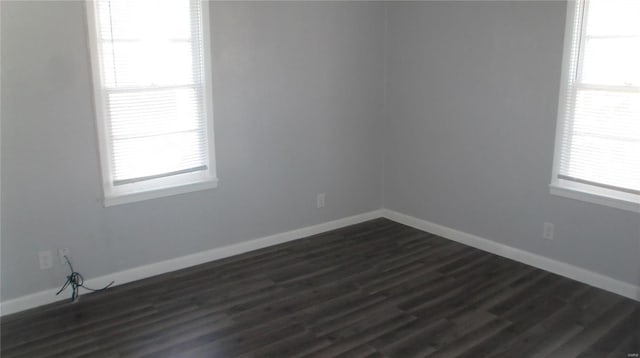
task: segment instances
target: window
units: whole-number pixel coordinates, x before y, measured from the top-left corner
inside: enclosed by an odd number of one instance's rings
[[[639,212],[640,210],[640,0],[580,0],[570,2],[568,10],[562,87],[560,97],[557,138],[554,168],[551,189],[552,193]]]
[[[200,0],[96,0],[87,2],[97,122],[105,200],[106,206],[215,187],[217,182],[215,169],[209,64],[208,43],[208,12]]]

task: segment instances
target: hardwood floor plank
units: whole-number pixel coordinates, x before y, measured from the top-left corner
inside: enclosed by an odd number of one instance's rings
[[[383,356],[373,348],[365,344],[354,348],[350,350],[335,356],[337,358],[357,358],[372,357],[377,355],[379,356]]]
[[[574,357],[587,350],[591,345],[595,344],[598,340],[604,336],[621,321],[630,315],[635,309],[634,305],[628,302],[620,302],[612,308],[604,313],[595,321],[566,343],[548,355],[551,358]]]
[[[430,357],[446,358],[455,357],[479,357],[478,355],[474,355],[474,348],[508,328],[510,324],[510,322],[499,319],[495,319],[462,336],[458,339],[444,346],[432,354],[427,355]]]
[[[596,356],[601,357],[605,356],[609,352],[615,351],[619,346],[623,345],[624,341],[631,336],[633,339],[633,333],[629,335],[629,332],[637,332],[639,321],[640,323],[640,312],[637,310],[621,321],[617,324],[603,336],[592,345],[584,352],[579,355],[578,358],[592,357]]]
[[[331,357],[343,353],[377,338],[385,333],[392,332],[397,329],[414,320],[415,317],[404,315],[400,315],[376,324],[369,325],[370,321],[366,320],[361,321],[345,330],[341,330],[329,336],[333,340],[330,346],[315,353],[311,356],[318,357]]]
[[[307,323],[317,335],[327,335],[331,333],[337,334],[336,332],[352,330],[360,324],[367,325],[373,325],[392,317],[399,316],[405,314],[394,303],[385,300],[371,305],[358,307],[357,309],[343,316],[331,319],[325,322],[311,322]]]
[[[263,357],[302,357],[328,346],[332,343],[329,340],[316,337],[316,336],[307,332],[302,332],[302,333],[292,336],[241,355],[239,357],[247,358],[252,357],[258,358]]]
[[[396,346],[400,343],[408,339],[413,335],[417,335],[424,331],[431,332],[441,329],[450,324],[447,320],[432,321],[427,319],[416,319],[376,338],[376,339],[367,342],[367,344],[374,347],[378,350],[388,354],[391,347]]]
[[[543,320],[537,324],[530,327],[517,336],[515,339],[504,343],[493,350],[490,354],[495,357],[507,358],[514,357],[527,357],[531,356],[536,352],[545,351],[549,352],[565,342],[583,329],[580,325],[574,323],[578,313],[576,308],[571,306],[565,306],[545,318],[543,315]]]
[[[390,357],[419,357],[427,355],[437,351],[437,347],[433,347],[427,339],[435,336],[440,332],[447,331],[454,327],[452,323],[446,320],[439,320],[441,321],[432,322],[429,326],[419,329],[415,332],[407,334],[399,340],[379,349],[381,352]],[[371,344],[375,346],[375,342]]]

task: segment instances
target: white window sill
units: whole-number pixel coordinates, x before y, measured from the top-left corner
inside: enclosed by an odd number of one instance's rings
[[[105,196],[104,201],[104,206],[107,207],[159,198],[177,195],[192,192],[216,188],[218,183],[217,179],[213,178],[206,181],[203,181],[156,189],[142,192],[131,193]]]
[[[631,194],[623,193],[615,191],[583,184],[564,181],[561,181],[550,184],[550,194],[586,202],[598,204],[627,211],[640,212],[640,196]]]

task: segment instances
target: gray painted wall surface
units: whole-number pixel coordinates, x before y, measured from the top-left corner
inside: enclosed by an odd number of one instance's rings
[[[563,2],[432,3],[214,3],[212,10],[216,146],[220,186],[213,190],[106,208],[100,202],[101,191],[83,8],[80,2],[23,2],[19,4],[2,1],[2,300],[58,286],[63,280],[64,270],[39,271],[36,251],[70,246],[75,264],[89,278],[371,210],[382,206],[633,283],[639,283],[640,220],[637,214],[552,196],[548,190],[551,166],[565,14]],[[556,241],[541,240],[543,221],[556,223]],[[315,210],[315,193],[327,192],[327,208]]]
[[[64,279],[62,266],[46,272],[38,269],[37,251],[69,246],[76,268],[89,278],[377,209],[381,206],[381,166],[380,127],[383,99],[383,5],[352,3],[213,3],[212,14],[216,148],[220,184],[217,189],[106,208],[100,203],[101,192],[83,2],[2,2],[2,300],[9,299],[62,285]],[[326,208],[315,209],[315,197],[318,192],[326,193]]]
[[[490,2],[435,2],[391,3],[388,8],[387,101],[389,115],[386,134],[384,202],[385,207],[613,277],[629,283],[640,283],[639,251],[640,239],[640,218],[638,214],[553,196],[549,192],[561,67],[565,14],[565,4],[561,2]],[[541,239],[544,221],[555,223],[555,241]]]

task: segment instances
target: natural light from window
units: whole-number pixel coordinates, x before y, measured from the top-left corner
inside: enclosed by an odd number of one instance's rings
[[[561,131],[560,156],[556,160],[558,167],[554,176],[557,184],[579,184],[591,186],[595,193],[600,189],[618,192],[627,200],[635,201],[640,194],[640,0],[592,0],[587,2],[578,1],[574,17],[577,21],[572,29],[571,56],[568,67],[566,90],[560,98],[565,111],[560,113]]]
[[[201,4],[199,0],[96,0],[95,7],[96,47],[99,66],[99,78],[102,85],[97,101],[103,105],[104,126],[103,130],[106,171],[110,174],[109,183],[113,193],[130,190],[123,188],[139,183],[133,191],[153,187],[153,181],[161,178],[178,177],[197,172],[211,178],[210,141],[205,95],[206,85]],[[168,185],[166,179],[161,186]]]

